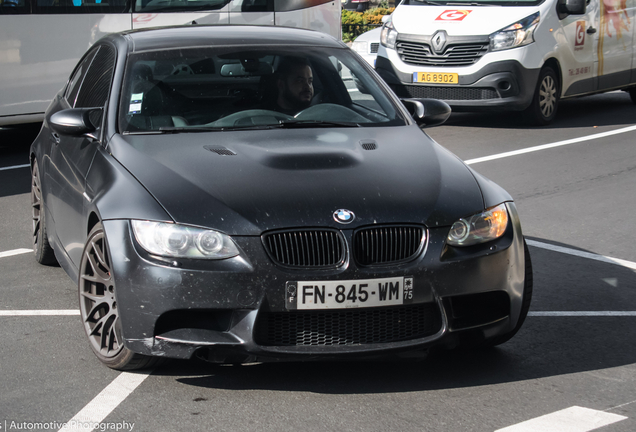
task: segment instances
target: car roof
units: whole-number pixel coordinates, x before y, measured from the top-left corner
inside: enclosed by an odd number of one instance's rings
[[[123,37],[128,40],[129,52],[139,52],[163,49],[221,46],[260,46],[275,45],[298,46],[316,46],[342,48],[344,44],[331,36],[320,32],[310,30],[273,26],[203,25],[188,25],[127,31],[109,36],[113,38]]]

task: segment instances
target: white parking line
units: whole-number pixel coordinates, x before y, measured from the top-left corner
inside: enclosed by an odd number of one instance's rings
[[[464,162],[469,165],[489,161],[538,151],[587,141],[632,131],[636,131],[636,125],[615,130],[591,135],[557,142],[554,143],[541,145],[513,151],[477,158],[466,160]]]
[[[0,252],[0,258],[12,256],[22,254],[33,252],[33,249],[19,248],[20,249],[11,250],[3,252]]]
[[[61,428],[58,432],[75,431],[87,431],[96,429],[100,431],[100,423],[122,402],[150,375],[148,374],[139,374],[123,372],[114,380],[99,394]]]
[[[535,247],[545,249],[565,254],[567,254],[584,258],[617,265],[636,270],[636,263],[629,261],[582,251],[574,249],[558,246],[526,239],[527,245]]]
[[[546,415],[495,431],[496,432],[544,432],[548,431],[557,432],[587,432],[627,419],[627,417],[615,414],[574,406],[569,408]]]
[[[21,164],[23,165],[19,165],[4,167],[0,167],[0,171],[16,169],[30,167],[30,164]]]
[[[0,310],[0,316],[80,316],[80,311],[78,310]]]

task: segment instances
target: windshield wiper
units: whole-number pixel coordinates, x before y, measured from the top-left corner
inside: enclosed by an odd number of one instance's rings
[[[280,127],[285,128],[301,128],[324,127],[361,127],[360,124],[353,122],[336,122],[332,121],[310,120],[284,120],[279,123]]]

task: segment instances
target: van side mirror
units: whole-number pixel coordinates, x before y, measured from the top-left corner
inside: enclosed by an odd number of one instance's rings
[[[411,98],[400,99],[420,128],[441,125],[447,120],[451,113],[451,109],[448,104],[440,100],[435,99]]]
[[[96,132],[98,127],[93,124],[90,119],[91,114],[97,111],[101,111],[103,108],[70,108],[55,113],[49,118],[49,123],[52,129],[62,135],[79,136],[86,136],[94,139],[98,139]]]
[[[562,19],[569,15],[581,15],[586,13],[586,0],[558,0],[557,6],[557,10],[560,19]]]

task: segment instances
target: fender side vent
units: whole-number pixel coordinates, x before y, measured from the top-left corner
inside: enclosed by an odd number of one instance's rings
[[[231,156],[236,155],[236,153],[229,149],[221,147],[205,146],[204,147],[205,149],[220,155],[225,156]]]

